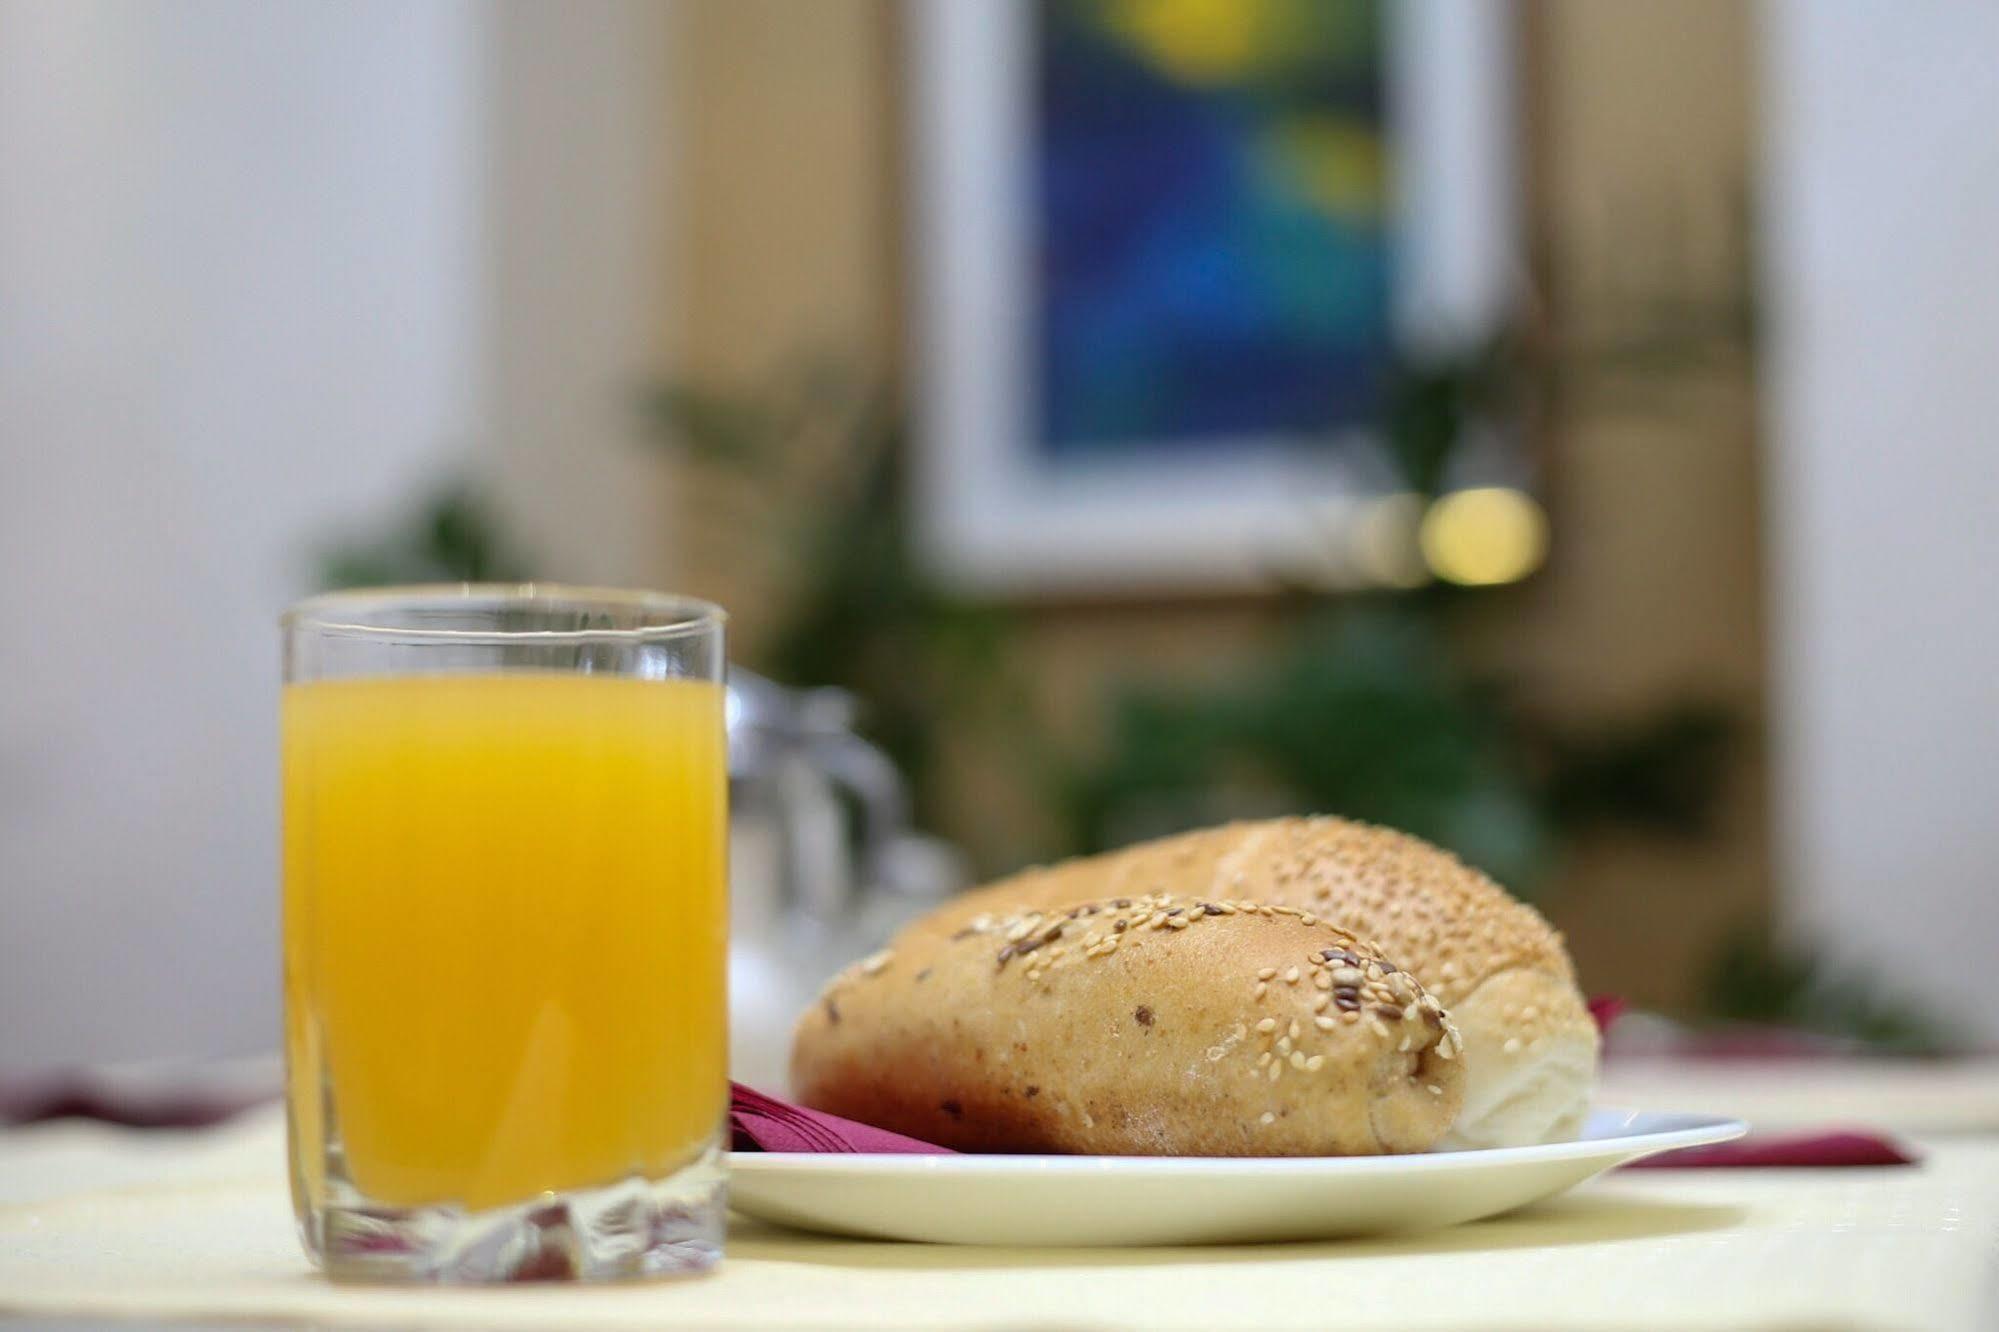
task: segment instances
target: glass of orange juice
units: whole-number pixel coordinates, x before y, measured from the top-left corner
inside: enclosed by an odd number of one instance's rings
[[[726,773],[723,708],[723,612],[709,603],[650,593],[561,587],[466,585],[335,594],[302,602],[286,615],[282,726],[284,949],[290,1164],[295,1206],[308,1252],[334,1278],[435,1281],[596,1280],[706,1269],[719,1259],[726,1202],[722,1129],[726,1108]]]

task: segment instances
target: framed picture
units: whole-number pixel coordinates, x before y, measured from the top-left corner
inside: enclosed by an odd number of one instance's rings
[[[1516,237],[1509,6],[1476,0],[912,0],[910,18],[918,529],[927,561],[956,585],[990,593],[1222,591],[1253,587],[1300,549],[1330,539],[1385,475],[1366,445],[1384,373],[1399,346],[1489,333],[1505,307]]]

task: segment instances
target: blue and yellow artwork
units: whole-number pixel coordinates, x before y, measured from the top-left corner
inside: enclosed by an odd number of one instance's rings
[[[1360,0],[1040,0],[1035,42],[1033,152],[1038,447],[1052,461],[1120,460],[1221,448],[1253,439],[1321,440],[1371,420],[1391,341],[1383,39],[1380,6]]]

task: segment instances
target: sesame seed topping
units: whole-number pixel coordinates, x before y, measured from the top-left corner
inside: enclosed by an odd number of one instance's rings
[[[1436,1084],[1426,1084],[1426,1089],[1432,1096],[1443,1096],[1442,1088]]]
[[[1256,987],[1254,993],[1254,997],[1259,1000],[1263,999],[1267,993],[1268,989],[1268,984],[1264,982],[1259,982]]]
[[[1287,984],[1295,984],[1299,981],[1301,973],[1298,967],[1293,966],[1284,971],[1284,979]]]
[[[1257,974],[1259,980],[1267,981],[1275,977],[1278,970],[1274,967],[1262,967]]]
[[[1276,1017],[1265,1017],[1256,1024],[1256,1031],[1263,1033],[1268,1033],[1274,1031],[1278,1025]]]
[[[1331,1030],[1336,1024],[1336,1019],[1328,1015],[1322,1014],[1314,1019],[1315,1026],[1321,1030]]]
[[[1293,1050],[1288,1059],[1292,1068],[1301,1070],[1305,1068],[1307,1061],[1306,1057],[1302,1051]]]
[[[1317,1072],[1324,1066],[1326,1056],[1314,1054],[1305,1061],[1306,1071]]]
[[[893,957],[892,950],[882,950],[867,957],[861,964],[862,975],[871,976],[877,975],[889,965]]]
[[[1274,1112],[1263,1112],[1260,1117],[1259,1122],[1264,1125],[1269,1125],[1274,1123],[1276,1118]]]
[[[1502,1052],[1508,1054],[1514,1054],[1519,1052],[1521,1048],[1521,1042],[1519,1038],[1515,1037],[1510,1037],[1502,1044]]]
[[[1281,1062],[1273,1061],[1268,1067],[1266,1076],[1269,1081],[1274,1082],[1281,1076],[1284,1066]]]
[[[1301,1033],[1300,1023],[1294,1018],[1290,1023],[1288,1029],[1288,1035],[1290,1039],[1294,1040],[1298,1039]]]

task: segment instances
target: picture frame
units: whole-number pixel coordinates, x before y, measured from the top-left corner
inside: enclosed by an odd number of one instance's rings
[[[1034,217],[1026,159],[1032,150],[1036,4],[1017,0],[913,0],[909,7],[913,397],[915,533],[924,564],[954,588],[994,596],[1226,593],[1271,586],[1271,573],[1340,538],[1364,499],[1387,488],[1384,470],[1364,447],[1367,429],[1350,426],[1332,448],[1279,434],[1218,440],[1213,448],[1124,449],[1121,456],[1068,460],[1042,456],[1034,416]],[[1394,273],[1388,300],[1397,347],[1461,346],[1498,328],[1515,282],[1517,244],[1512,6],[1483,0],[1404,0],[1381,7],[1383,98],[1395,186],[1388,207]]]

